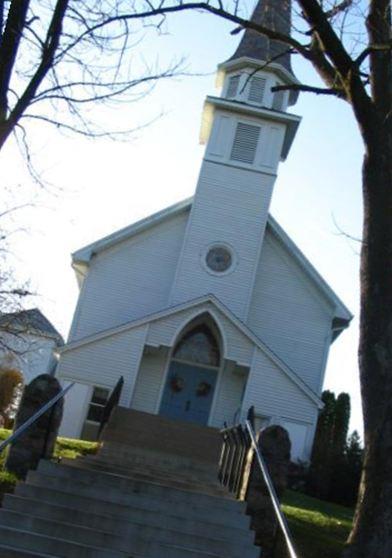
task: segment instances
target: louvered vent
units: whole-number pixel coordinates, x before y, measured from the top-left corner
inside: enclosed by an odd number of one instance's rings
[[[234,98],[237,94],[239,83],[240,77],[241,76],[237,75],[235,76],[231,76],[229,79],[227,93],[227,98]]]
[[[253,77],[250,81],[248,97],[248,100],[255,103],[261,104],[263,100],[265,89],[266,83],[266,79],[261,77]]]
[[[284,97],[284,91],[278,91],[274,93],[273,99],[273,103],[272,108],[276,110],[281,111],[282,109]]]
[[[232,148],[230,159],[236,161],[251,164],[254,162],[261,127],[240,122],[237,125],[235,136]]]

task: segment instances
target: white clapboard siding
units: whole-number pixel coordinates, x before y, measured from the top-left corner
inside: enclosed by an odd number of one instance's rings
[[[169,350],[165,347],[152,353],[147,352],[143,355],[138,376],[135,385],[133,396],[131,402],[131,408],[141,411],[152,413],[156,413],[162,388]]]
[[[263,238],[273,184],[276,177],[243,169],[216,164],[204,160],[202,167],[196,195],[193,204],[180,261],[173,287],[171,299],[173,303],[179,303],[209,293],[214,294],[239,317],[244,316],[253,279],[255,262],[257,258],[260,244]],[[222,276],[211,274],[203,263],[203,254],[208,246],[221,241],[233,248],[235,262],[233,271]]]
[[[183,239],[188,213],[183,213],[155,226],[150,229],[101,252],[92,258],[90,266],[81,294],[77,311],[77,317],[73,329],[71,341],[85,337],[92,334],[132,320],[166,307]]]
[[[302,378],[313,390],[318,391],[324,373],[326,352],[329,346],[332,315],[332,308],[328,306],[324,298],[286,250],[267,228],[248,318],[248,326]]]
[[[57,376],[82,383],[106,387],[113,389],[120,376],[124,376],[124,384],[121,399],[122,404],[129,405],[140,362],[146,335],[146,326],[142,326],[116,334],[62,353],[58,367]]]
[[[225,353],[225,358],[232,360],[244,365],[250,365],[253,353],[253,344],[226,316],[210,303],[205,303],[195,308],[180,311],[150,323],[147,340],[147,343],[156,346],[162,345],[171,346],[175,343],[183,328],[195,317],[205,312],[210,312],[213,318],[216,318],[217,324],[221,332],[224,339]]]
[[[241,401],[246,380],[245,374],[240,375],[238,367],[233,366],[233,363],[226,363],[220,381],[217,386],[217,393],[216,402],[211,422],[211,426],[223,428],[225,423],[229,426],[239,422],[240,418],[241,405]]]
[[[65,395],[62,421],[59,431],[59,436],[71,438],[79,438],[81,434],[82,429],[91,399],[93,388],[91,385],[79,383],[75,383],[69,392]],[[61,382],[64,387],[69,384],[69,381],[65,380]]]
[[[316,404],[289,378],[260,350],[256,349],[253,363],[248,380],[243,405],[244,412],[254,404],[256,414],[268,417],[274,417],[313,424],[316,409]]]

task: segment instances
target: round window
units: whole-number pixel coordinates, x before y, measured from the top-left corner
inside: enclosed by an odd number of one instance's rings
[[[206,263],[209,269],[217,273],[222,273],[226,271],[231,267],[232,263],[232,255],[228,248],[224,246],[214,246],[207,251],[206,258]]]

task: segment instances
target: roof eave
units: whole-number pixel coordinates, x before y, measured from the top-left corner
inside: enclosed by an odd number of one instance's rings
[[[84,247],[76,251],[72,255],[72,261],[74,265],[83,264],[88,265],[93,255],[98,253],[113,246],[119,242],[121,242],[162,222],[166,219],[174,216],[182,212],[187,210],[190,206],[193,198],[187,198],[187,199],[164,209],[127,227],[123,228]]]
[[[299,85],[302,83],[295,77],[296,76],[280,63],[266,60],[260,60],[255,58],[243,56],[235,59],[230,59],[218,65],[216,77],[216,87],[222,87],[224,80],[225,74],[229,72],[238,70],[242,68],[249,67],[255,70],[264,71],[276,74],[286,85]],[[299,92],[291,90],[289,93],[289,104],[290,106],[295,104],[298,98]]]
[[[300,116],[289,113],[278,111],[263,107],[260,107],[241,102],[229,100],[219,97],[211,96],[207,96],[204,107],[202,122],[202,127],[200,135],[200,143],[207,143],[212,127],[213,117],[215,108],[223,110],[227,110],[248,116],[259,117],[269,120],[282,123],[286,125],[286,131],[282,148],[281,159],[285,160],[287,157],[294,139],[301,120]]]

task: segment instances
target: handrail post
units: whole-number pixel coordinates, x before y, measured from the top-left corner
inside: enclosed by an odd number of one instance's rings
[[[296,552],[287,521],[281,509],[279,500],[269,474],[267,466],[258,446],[252,426],[249,420],[246,420],[246,425],[257,460],[259,465],[272,502],[279,524],[282,530],[289,553],[290,558],[299,558]]]

